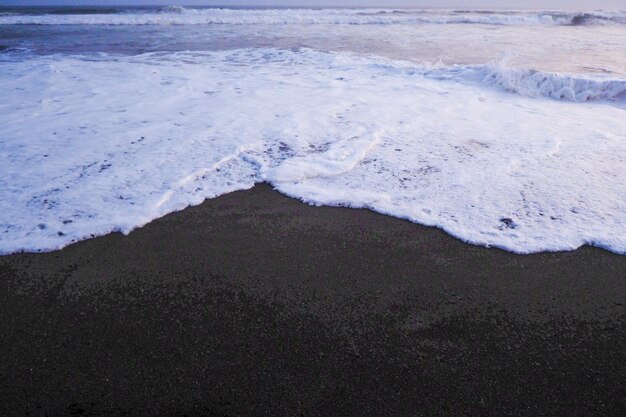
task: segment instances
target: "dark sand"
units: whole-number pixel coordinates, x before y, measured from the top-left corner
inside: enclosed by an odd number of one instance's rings
[[[293,416],[297,415],[560,416],[626,415],[626,258],[589,246],[573,252],[520,256],[498,250],[467,245],[439,231],[363,210],[307,206],[260,185],[249,191],[233,193],[158,220],[126,236],[114,234],[79,243],[53,253],[0,256],[0,415],[206,415]]]

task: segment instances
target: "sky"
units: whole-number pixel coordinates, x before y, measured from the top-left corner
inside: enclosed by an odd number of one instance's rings
[[[344,7],[459,7],[463,8],[474,7],[488,8],[493,7],[519,8],[562,9],[626,9],[626,0],[385,0],[267,0],[0,0],[0,6],[19,5],[108,5],[170,5],[174,4],[187,5],[256,6],[318,6],[325,7],[329,6]]]

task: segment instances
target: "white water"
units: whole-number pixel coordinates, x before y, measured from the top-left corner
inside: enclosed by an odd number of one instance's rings
[[[496,12],[436,10],[350,9],[326,9],[318,10],[302,9],[246,10],[210,8],[200,9],[177,7],[170,7],[160,10],[130,10],[126,13],[95,14],[21,14],[11,13],[0,16],[0,24],[77,25],[198,25],[215,24],[238,25],[317,25],[321,24],[344,25],[384,25],[455,24],[512,25],[604,25],[608,24],[621,25],[626,24],[626,12],[599,11],[582,13],[550,12]]]
[[[446,67],[420,71],[425,77],[443,80],[452,80],[460,82],[484,83],[498,86],[510,92],[529,97],[549,97],[554,99],[581,102],[599,100],[604,100],[618,102],[626,102],[626,79],[595,75],[586,76],[545,72],[535,70],[513,69],[508,68],[503,64],[492,64],[490,65],[462,66]]]
[[[57,249],[74,241],[117,230],[126,233],[162,215],[234,190],[247,188],[266,180],[280,191],[313,204],[361,207],[441,228],[466,241],[522,253],[572,249],[588,243],[626,254],[626,124],[623,80],[529,72],[489,66],[425,68],[405,62],[341,52],[327,53],[306,49],[290,51],[270,48],[203,53],[156,53],[130,57],[101,55],[82,58],[56,55],[0,64],[0,83],[3,87],[0,118],[0,253]]]

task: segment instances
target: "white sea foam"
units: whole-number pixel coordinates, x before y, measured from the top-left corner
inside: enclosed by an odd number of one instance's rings
[[[626,79],[616,78],[600,75],[589,75],[554,73],[540,71],[529,69],[509,68],[502,63],[485,65],[446,67],[423,71],[425,76],[437,79],[476,82],[496,85],[510,92],[529,97],[549,97],[554,99],[578,102],[601,100],[606,100],[620,102],[626,101]]]
[[[367,9],[324,9],[320,10],[300,9],[224,9],[220,8],[206,9],[199,9],[171,6],[158,11],[94,14],[26,14],[0,15],[0,24],[79,25],[191,25],[204,24],[245,25],[320,24],[381,25],[398,24],[473,24],[496,25],[573,25],[626,24],[626,12],[584,12],[576,13],[554,12],[492,12],[470,11]]]
[[[519,91],[502,81],[489,81],[487,67],[416,68],[413,64],[345,53],[327,53],[310,50],[253,49],[206,53],[155,53],[132,57],[99,56],[93,57],[46,56],[17,62],[0,62],[0,83],[4,86],[0,114],[0,253],[57,249],[77,240],[114,231],[126,233],[162,215],[231,191],[250,187],[265,180],[282,192],[310,203],[362,207],[428,225],[435,225],[466,241],[524,253],[551,250],[569,250],[588,243],[626,254],[626,121],[622,96],[605,96],[617,101],[573,102],[512,94],[502,88]]]

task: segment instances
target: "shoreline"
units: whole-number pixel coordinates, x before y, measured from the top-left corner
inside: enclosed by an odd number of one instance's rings
[[[618,415],[626,411],[626,311],[626,257],[587,245],[574,251],[523,255],[467,244],[443,231],[362,209],[310,206],[260,184],[249,190],[237,191],[160,218],[126,236],[115,233],[72,244],[57,252],[0,255],[0,356],[0,415],[106,415],[297,415]]]

